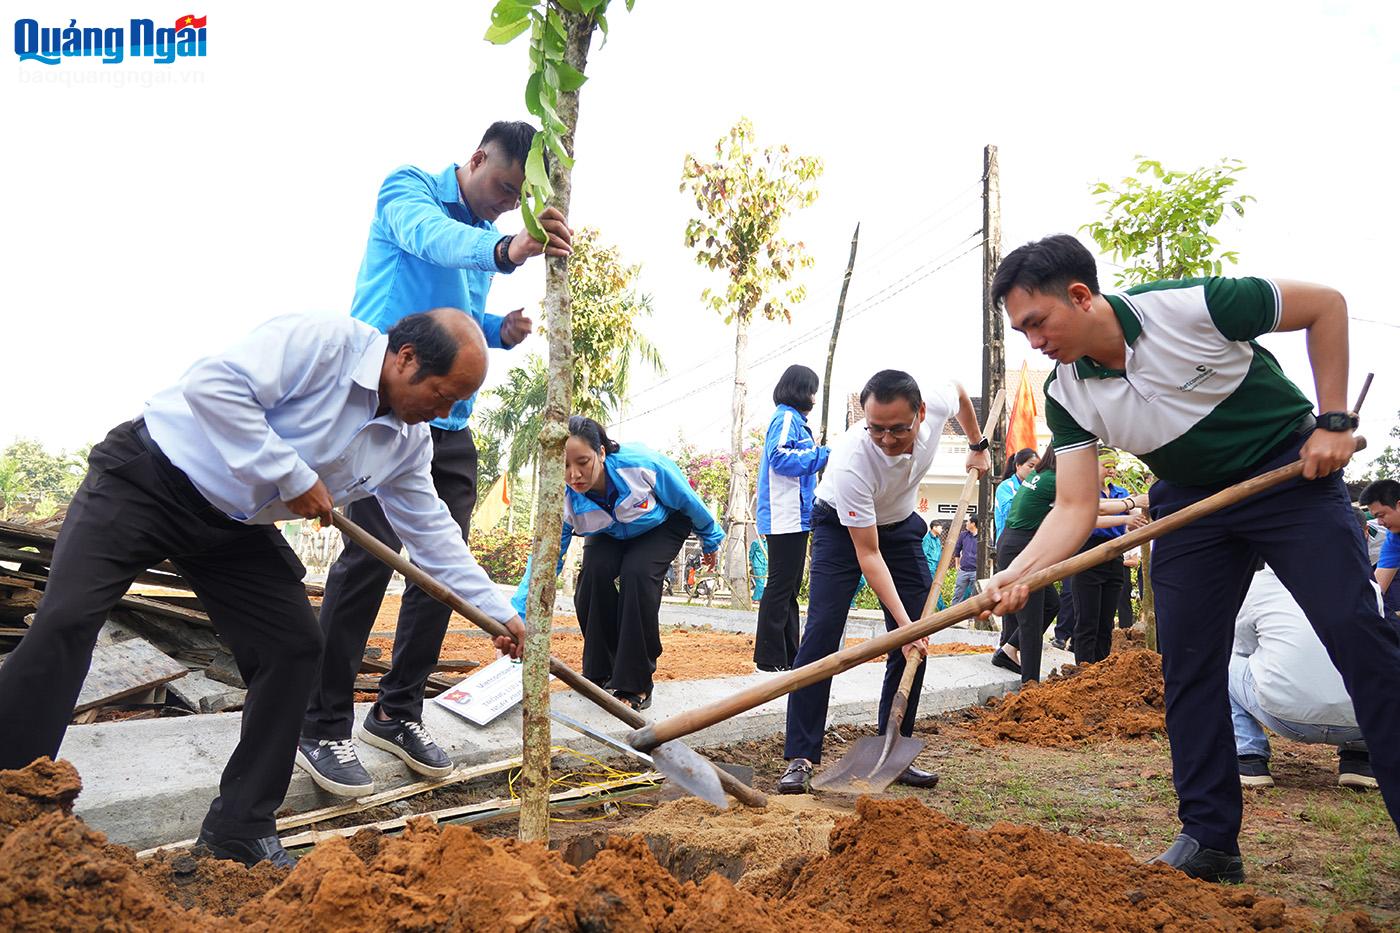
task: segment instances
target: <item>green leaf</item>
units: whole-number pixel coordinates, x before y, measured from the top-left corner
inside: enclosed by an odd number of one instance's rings
[[[559,136],[553,133],[541,133],[554,156],[567,168],[572,169],[574,162],[573,158],[566,152]]]
[[[589,13],[600,6],[605,9],[607,0],[579,0],[580,5],[584,13]]]
[[[566,62],[561,62],[557,64],[558,80],[557,89],[566,92],[577,91],[587,80],[587,76]]]
[[[558,5],[569,12],[582,15],[585,11],[578,0],[554,0]]]
[[[600,45],[600,49],[606,45],[607,37],[609,32],[607,19],[603,13],[599,12],[595,19],[597,27],[604,35],[604,41]]]
[[[501,45],[509,43],[530,27],[531,21],[528,17],[505,26],[494,25],[487,29],[484,38],[491,43]]]
[[[493,24],[500,26],[506,26],[514,24],[520,20],[529,16],[536,6],[537,0],[500,0],[495,5],[491,13],[491,20]]]
[[[535,190],[541,192],[541,197],[548,198],[552,193],[552,188],[543,159],[544,143],[544,133],[536,133],[532,141],[525,163],[525,181]]]
[[[553,9],[549,9],[547,13],[546,19],[548,27],[553,30],[561,41],[567,41],[567,33],[562,20],[557,13]]]
[[[541,243],[547,243],[547,238],[538,221],[528,198],[522,197],[520,208],[527,232],[536,240]]]
[[[540,97],[541,77],[540,72],[535,72],[528,78],[525,93],[525,104],[529,112],[536,117],[543,117],[544,112]]]

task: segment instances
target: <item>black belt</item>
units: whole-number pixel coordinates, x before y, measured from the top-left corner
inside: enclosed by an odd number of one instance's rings
[[[187,474],[172,462],[151,436],[144,421],[144,417],[140,417],[131,422],[133,433],[151,455],[161,473],[168,479],[174,491],[195,514],[211,524],[238,527],[242,525],[214,506],[199,490],[189,478]]]

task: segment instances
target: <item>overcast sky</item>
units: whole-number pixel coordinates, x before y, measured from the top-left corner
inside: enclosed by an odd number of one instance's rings
[[[885,366],[980,385],[979,177],[984,144],[1000,147],[1004,248],[1053,232],[1074,232],[1098,213],[1088,185],[1129,173],[1139,152],[1184,169],[1232,156],[1248,164],[1237,190],[1258,198],[1241,221],[1226,221],[1218,235],[1242,256],[1236,273],[1315,280],[1341,288],[1351,308],[1352,395],[1368,369],[1377,373],[1363,422],[1378,450],[1400,407],[1399,315],[1392,288],[1400,191],[1393,164],[1400,96],[1400,16],[1395,3],[939,4],[639,0],[631,14],[618,2],[607,47],[594,47],[581,103],[572,223],[595,225],[642,269],[657,315],[641,326],[663,353],[669,376],[641,375],[617,436],[666,448],[680,433],[705,447],[727,444],[733,334],[698,298],[720,276],[696,266],[681,237],[694,203],[677,190],[684,153],[708,151],[739,115],[752,118],[760,140],[824,158],[819,199],[789,225],[816,258],[792,324],[759,324],[751,340],[751,422],[766,422],[773,380],[792,361],[821,370],[852,229],[860,221],[862,241],[832,382],[838,399]],[[406,3],[380,9],[245,2],[194,8],[34,0],[10,11],[49,26],[123,26],[130,17],[208,16],[208,57],[165,65],[68,59],[53,67],[14,58],[0,84],[9,143],[0,155],[6,192],[0,296],[6,346],[0,444],[22,435],[67,448],[98,439],[202,355],[216,351],[270,317],[295,311],[347,312],[379,181],[400,163],[438,170],[467,158],[490,120],[524,118],[525,44],[496,48],[482,41],[489,2]],[[537,307],[543,289],[541,262],[495,281],[488,310]],[[1265,338],[1309,395],[1313,388],[1301,336]],[[492,352],[490,383],[544,342],[535,337],[513,352]],[[1029,348],[1008,331],[1008,368],[1018,368]]]

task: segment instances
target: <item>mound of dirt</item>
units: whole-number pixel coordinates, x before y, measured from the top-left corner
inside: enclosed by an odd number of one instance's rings
[[[201,928],[195,918],[153,889],[139,874],[134,853],[123,847],[109,845],[102,833],[92,830],[70,813],[82,784],[72,764],[41,759],[18,771],[0,771],[0,925],[2,930],[132,930],[193,931]]]
[[[854,816],[839,817],[829,835],[829,855],[795,855],[767,875],[762,894],[742,890],[715,872],[698,884],[679,881],[659,864],[643,836],[615,837],[578,869],[541,845],[483,838],[469,828],[412,820],[402,837],[349,841],[336,836],[317,846],[267,892],[247,900],[233,917],[219,915],[233,903],[195,895],[164,875],[204,873],[201,861],[181,855],[139,868],[131,851],[113,845],[60,807],[43,810],[15,827],[0,846],[0,929],[280,933],[323,931],[669,931],[673,933],[760,933],[812,929],[828,933],[891,929],[1123,931],[1300,929],[1314,926],[1310,918],[1248,888],[1208,885],[1161,866],[1140,865],[1124,850],[1008,823],[974,831],[910,799],[860,799]],[[70,801],[72,769],[41,762],[21,772],[0,772],[0,795]],[[667,814],[675,826],[693,825],[706,843],[744,851],[725,838],[728,823],[690,803]],[[730,822],[783,849],[763,824],[790,821],[800,837],[806,809],[798,804]],[[209,871],[207,889],[264,882],[270,869],[248,871],[227,863]],[[1379,929],[1363,913],[1330,917],[1325,928],[1336,933]],[[188,894],[197,905],[188,909],[175,902]]]
[[[628,831],[639,833],[662,861],[671,866],[685,865],[688,876],[703,877],[703,869],[716,870],[737,881],[738,888],[757,893],[768,890],[773,878],[790,874],[794,860],[801,864],[815,855],[826,855],[830,831],[848,811],[837,809],[811,795],[775,796],[769,796],[767,808],[760,810],[740,806],[721,811],[699,798],[687,797],[662,804],[629,826]]]
[[[262,896],[286,879],[287,872],[265,863],[249,869],[237,863],[188,853],[162,852],[140,863],[139,872],[159,893],[184,908],[193,908],[218,916],[232,916],[248,902]]]
[[[1032,684],[982,710],[970,728],[982,744],[989,745],[997,741],[1013,741],[1048,747],[1071,746],[1095,738],[1135,738],[1165,731],[1163,681],[1160,656],[1144,649],[1115,652],[1102,662],[1068,669],[1062,677],[1053,675],[1041,684]]]
[[[954,822],[913,799],[883,800],[860,798],[855,816],[841,820],[830,837],[830,856],[814,859],[799,873],[782,899],[870,929],[919,930],[941,927],[953,930],[1135,931],[1198,930],[1237,931],[1297,927],[1281,899],[1260,897],[1248,888],[1210,885],[1192,880],[1170,868],[1140,864],[1126,851],[1020,825],[998,824],[983,833]]]

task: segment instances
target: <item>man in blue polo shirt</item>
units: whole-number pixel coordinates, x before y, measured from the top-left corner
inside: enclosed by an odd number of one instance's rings
[[[988,583],[999,613],[1019,610],[1029,594],[1017,581],[1070,555],[1088,536],[1099,502],[1096,449],[1100,442],[1134,453],[1160,478],[1150,491],[1152,517],[1164,518],[1246,478],[1301,460],[1303,475],[1164,535],[1154,545],[1151,566],[1165,685],[1166,721],[1183,832],[1157,861],[1204,880],[1239,881],[1244,875],[1238,844],[1242,804],[1228,696],[1228,671],[1234,624],[1257,558],[1264,558],[1302,608],[1346,683],[1389,813],[1400,824],[1400,636],[1378,611],[1368,561],[1340,473],[1355,451],[1356,415],[1346,410],[1348,348],[1346,300],[1332,288],[1300,282],[1219,278],[1161,281],[1116,294],[1100,294],[1094,257],[1072,236],[1057,234],[1008,253],[994,279],[993,295],[1017,330],[1058,363],[1046,384],[1046,412],[1057,460],[1057,502],[1033,539],[1012,563]],[[1271,331],[1305,331],[1321,414],[1255,338]]]
[[[1396,593],[1392,592],[1391,585],[1400,567],[1400,482],[1388,478],[1370,483],[1360,494],[1359,503],[1366,510],[1387,530],[1374,571],[1376,580],[1385,596],[1385,605],[1388,611],[1394,612]]]
[[[518,309],[503,316],[485,313],[486,298],[494,273],[509,273],[535,255],[568,256],[572,233],[558,209],[549,208],[538,216],[549,243],[536,242],[527,231],[504,236],[493,221],[519,206],[524,166],[536,129],[521,121],[491,124],[468,162],[434,173],[408,165],[395,170],[382,183],[350,314],[384,332],[406,315],[437,307],[457,308],[480,323],[489,347],[507,349],[517,345],[532,331],[532,321]],[[325,643],[319,682],[306,711],[296,761],[323,789],[339,795],[360,796],[372,792],[373,783],[359,761],[352,741],[354,678],[393,571],[363,549],[350,542],[329,572],[320,617]],[[392,753],[425,777],[443,777],[452,771],[452,763],[421,724],[425,684],[436,663],[451,611],[411,583],[403,594],[390,669],[380,680],[377,702],[355,732],[364,741]],[[448,416],[431,421],[432,477],[438,496],[446,503],[465,540],[476,500],[477,454],[468,423],[473,397],[453,402]],[[361,499],[348,508],[349,517],[396,551],[401,543],[375,499]]]

